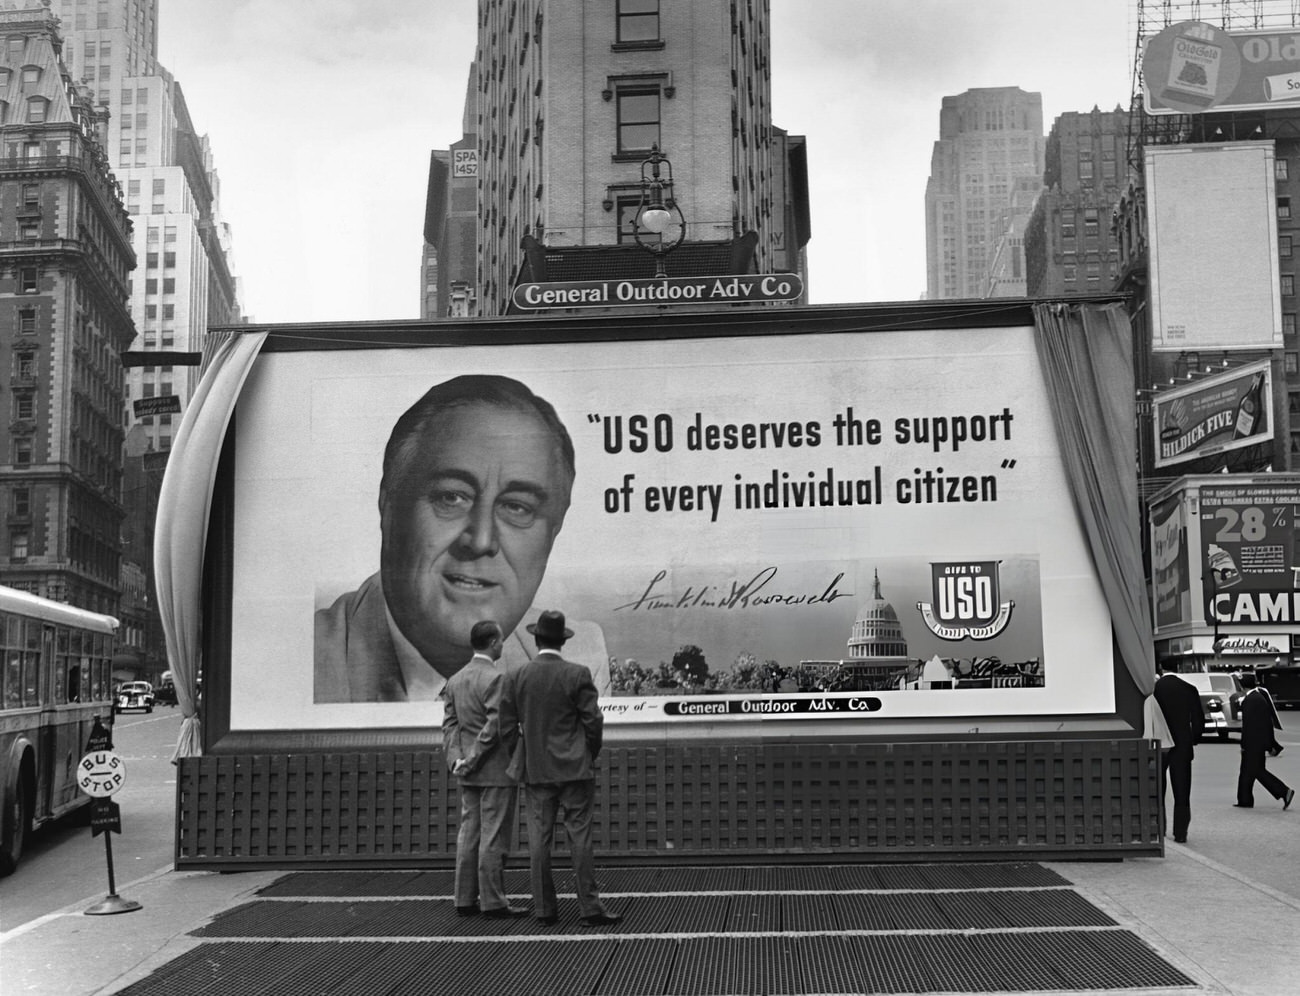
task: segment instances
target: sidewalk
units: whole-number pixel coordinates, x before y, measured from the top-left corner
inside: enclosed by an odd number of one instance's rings
[[[1164,994],[1201,993],[1240,996],[1287,996],[1297,991],[1300,957],[1294,939],[1300,935],[1300,901],[1172,842],[1165,858],[1104,862],[1043,863],[1042,867],[1063,877],[1077,895],[1108,915],[1194,984],[1162,988],[1012,989],[1017,992]],[[105,996],[142,984],[188,951],[213,941],[190,933],[212,926],[213,917],[256,902],[275,913],[295,908],[298,932],[290,937],[258,938],[266,948],[303,950],[309,940],[318,953],[323,946],[309,918],[323,921],[342,904],[322,899],[286,903],[258,897],[258,893],[287,874],[281,871],[242,873],[175,872],[165,869],[119,887],[119,897],[143,904],[137,912],[88,917],[83,911],[104,898],[97,895],[0,936],[0,992],[38,996]],[[604,944],[606,952],[618,943],[664,945],[697,937],[668,933],[650,923],[650,900],[641,892],[609,892],[610,905],[631,913],[619,928],[538,938],[531,918],[509,937],[444,937],[427,945],[469,942],[526,945],[532,961],[545,948],[573,953],[575,943]],[[780,931],[700,934],[716,943],[735,942],[728,952],[749,951],[765,937],[774,937],[790,950],[802,939],[827,962],[818,966],[819,977],[844,978],[854,967],[832,963],[847,951],[834,930],[791,931],[789,923]],[[816,910],[831,870],[816,865],[782,870],[786,900]],[[673,895],[655,897],[681,911],[681,924],[719,899],[716,894]],[[341,873],[315,873],[325,885],[319,896],[363,906],[344,889],[330,892],[328,882]],[[898,943],[934,941],[933,931],[891,931]],[[878,907],[897,896],[880,889],[854,901]],[[391,937],[336,939],[354,955],[360,952],[357,941],[392,941]],[[373,944],[409,952],[425,939],[407,937],[408,944]],[[955,939],[990,936],[987,931],[948,931]],[[444,914],[449,903],[422,897],[423,904]],[[225,947],[247,947],[246,938],[226,934]],[[1053,939],[1053,926],[1031,929],[1044,942]],[[729,991],[696,980],[697,993]],[[1123,978],[1123,964],[1100,967]],[[940,878],[951,870],[937,864],[929,868]],[[373,907],[396,906],[396,901],[381,898]],[[248,922],[248,918],[226,916],[226,923]],[[637,871],[627,881],[644,879],[649,872]],[[907,865],[882,874],[904,874]],[[942,992],[924,988],[898,991]],[[1116,936],[1096,931],[1092,937]]]

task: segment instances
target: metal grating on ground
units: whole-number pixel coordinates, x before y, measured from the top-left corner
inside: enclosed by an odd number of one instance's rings
[[[648,934],[867,932],[996,930],[1038,927],[1114,927],[1116,921],[1069,889],[1016,891],[757,894],[680,896],[640,895],[609,900],[610,906],[625,917],[619,933]],[[307,902],[255,900],[226,912],[192,933],[200,937],[253,938],[339,937],[446,938],[591,932],[577,924],[576,900],[562,896],[560,906],[563,920],[553,927],[542,927],[533,917],[505,920],[457,916],[450,899],[315,900]]]
[[[193,935],[210,939],[122,992],[131,996],[688,996],[1021,992],[1188,988],[1196,984],[1073,890],[1063,878],[1036,865],[931,864],[910,866],[642,868],[601,871],[608,892],[625,892],[609,904],[627,917],[618,927],[587,929],[578,924],[576,901],[561,888],[561,921],[547,928],[529,917],[509,921],[456,917],[450,895],[450,872],[295,873],[270,884],[257,899],[217,916]],[[527,886],[516,869],[511,892]]]
[[[750,994],[1021,992],[1193,988],[1196,984],[1124,930],[939,935],[698,937],[661,940],[604,938],[559,944],[534,940],[327,943],[323,944],[226,942],[203,945],[125,990],[122,996],[297,996],[406,996],[536,996],[712,996]]]

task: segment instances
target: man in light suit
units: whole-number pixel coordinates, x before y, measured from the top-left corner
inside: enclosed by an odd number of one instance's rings
[[[1174,801],[1172,831],[1175,842],[1185,843],[1190,822],[1190,799],[1194,745],[1200,742],[1204,735],[1205,717],[1197,688],[1176,674],[1163,670],[1154,687],[1154,696],[1164,716],[1174,745],[1162,755],[1162,808],[1166,780],[1171,787]]]
[[[589,669],[564,659],[559,651],[573,634],[561,612],[547,610],[528,628],[539,650],[530,662],[509,667],[501,704],[501,730],[513,733],[518,726],[522,747],[511,766],[525,784],[534,915],[545,925],[558,921],[558,907],[550,862],[556,817],[563,821],[569,840],[582,924],[589,927],[620,923],[621,915],[610,913],[602,903],[596,883],[591,828],[595,783],[595,762],[602,747],[603,721],[596,688]]]
[[[574,444],[552,405],[517,380],[498,375],[463,375],[437,384],[397,419],[385,449],[378,499],[381,532],[380,571],[314,614],[314,699],[315,703],[428,701],[439,698],[447,678],[463,666],[471,651],[465,639],[476,621],[494,618],[504,633],[506,662],[530,660],[533,650],[516,628],[538,615],[531,606],[570,505],[575,475]],[[578,637],[570,645],[570,657],[590,668],[599,691],[610,690],[609,657],[599,625],[572,623]]]
[[[1242,727],[1241,738],[1241,753],[1236,806],[1250,809],[1254,806],[1253,787],[1256,780],[1275,798],[1282,801],[1284,810],[1290,807],[1296,792],[1266,768],[1266,756],[1281,754],[1282,748],[1276,741],[1274,730],[1282,728],[1275,706],[1268,691],[1258,686],[1256,675],[1248,671],[1241,675],[1242,686],[1249,689],[1241,702]]]
[[[459,778],[461,805],[454,884],[456,910],[459,915],[472,915],[481,911],[488,918],[506,918],[526,915],[527,910],[510,905],[504,887],[504,866],[516,813],[517,783],[507,772],[514,738],[500,736],[499,705],[504,673],[497,662],[501,656],[503,637],[500,625],[493,621],[481,621],[472,627],[469,643],[475,652],[468,663],[448,679],[444,691],[443,745],[447,766]]]

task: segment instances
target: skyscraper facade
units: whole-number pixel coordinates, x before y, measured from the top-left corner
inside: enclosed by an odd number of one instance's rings
[[[1046,143],[1043,191],[1025,234],[1028,277],[1027,292],[1030,296],[1055,296],[1085,292],[1111,292],[1119,276],[1118,242],[1110,221],[1127,183],[1128,112],[1117,106],[1113,111],[1067,112],[1056,118]]]
[[[0,11],[0,120],[4,125],[0,147],[0,366],[4,373],[5,430],[0,455],[0,501],[4,510],[5,546],[0,552],[0,583],[93,610],[117,614],[120,579],[123,507],[121,498],[124,380],[121,354],[136,336],[128,306],[128,279],[135,262],[124,201],[103,146],[106,116],[87,87],[74,85],[61,58],[62,44],[56,19],[44,6]]]
[[[1036,180],[1042,177],[1044,150],[1041,95],[1012,87],[970,89],[963,94],[943,97],[940,116],[940,136],[933,146],[930,173],[925,196],[927,257],[927,297],[933,299],[985,297],[998,238],[1005,230],[1005,216],[1018,180],[1026,178]]]
[[[209,326],[240,322],[239,292],[230,257],[230,231],[220,217],[218,179],[208,141],[193,126],[181,86],[157,60],[158,0],[53,0],[53,9],[61,18],[68,64],[73,77],[94,91],[97,104],[109,110],[107,145],[111,162],[126,191],[127,207],[134,224],[134,246],[139,266],[131,281],[131,310],[139,335],[133,349],[199,353]],[[175,396],[183,408],[196,384],[198,367],[163,361],[128,371],[127,400]],[[180,417],[176,413],[136,414],[128,403],[125,414],[128,429],[140,425],[152,451],[168,451]]]
[[[553,253],[569,247],[616,246],[633,242],[631,223],[640,200],[642,165],[656,148],[672,162],[675,198],[685,220],[685,243],[725,243],[750,231],[758,234],[751,261],[758,272],[798,271],[805,236],[787,231],[795,219],[783,204],[782,172],[773,162],[793,144],[802,157],[803,143],[777,135],[771,121],[768,0],[627,0],[599,5],[576,0],[480,0],[477,63],[478,236],[476,277],[481,315],[502,314],[521,269],[524,236]]]

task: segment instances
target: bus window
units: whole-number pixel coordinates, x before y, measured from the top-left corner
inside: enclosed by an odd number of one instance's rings
[[[90,691],[91,701],[98,701],[105,698],[103,683],[104,659],[101,654],[92,660],[90,671]]]
[[[4,707],[9,708],[16,708],[22,705],[22,654],[19,649],[5,649],[4,688]]]
[[[39,620],[27,620],[25,628],[26,640],[23,658],[23,705],[28,706],[40,705],[39,684],[42,625]]]
[[[55,704],[65,704],[68,699],[67,694],[68,690],[66,674],[67,669],[68,634],[66,629],[59,627],[56,631],[55,654],[53,669],[53,677],[55,700]]]

